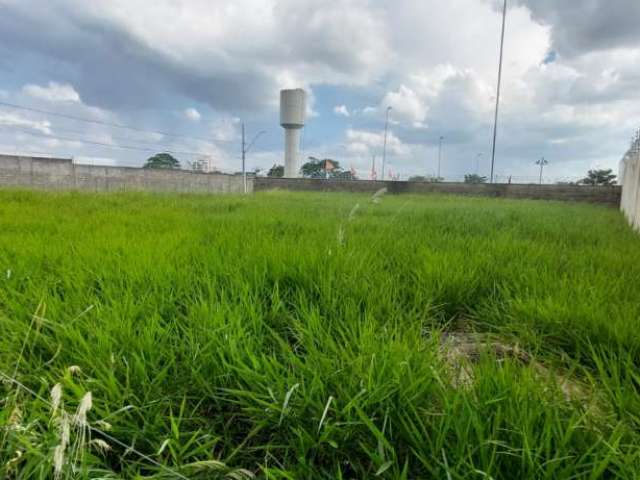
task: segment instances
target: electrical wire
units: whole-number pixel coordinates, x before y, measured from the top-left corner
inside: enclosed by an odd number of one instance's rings
[[[37,108],[0,101],[1,106],[33,112],[42,114],[55,116],[71,120],[112,127],[115,128],[127,129],[140,132],[158,134],[169,137],[182,138],[211,143],[233,143],[233,141],[216,140],[215,142],[210,139],[206,139],[201,137],[190,136],[157,130],[148,130],[133,126],[92,119],[45,110]]]
[[[172,149],[176,147],[164,143],[160,143],[147,140],[138,140],[130,138],[111,135],[109,133],[109,137],[113,140],[116,141],[133,142],[137,144],[141,144],[146,145],[160,149]],[[51,128],[57,133],[69,133],[82,136],[86,134],[91,134],[94,132],[89,132],[70,129],[56,127]],[[0,127],[1,126],[13,127],[13,125],[4,124],[0,123]],[[21,128],[21,127],[16,125],[16,127]]]
[[[41,132],[32,131],[27,129],[23,129],[18,127],[5,125],[0,125],[0,127],[11,128],[30,135],[50,139],[83,143],[84,144],[98,146],[106,148],[131,150],[149,152],[157,152],[158,150],[179,155],[184,155],[199,156],[206,155],[206,152],[193,152],[176,150],[159,148],[155,148],[155,149],[129,145],[116,145],[84,139],[65,137],[57,135],[52,135]]]

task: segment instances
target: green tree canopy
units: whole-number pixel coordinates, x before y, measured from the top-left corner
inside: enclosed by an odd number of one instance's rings
[[[320,159],[313,157],[309,157],[309,161],[302,165],[300,171],[304,177],[319,178],[325,178],[328,174],[328,178],[341,177],[344,173],[338,161],[330,159]]]
[[[144,164],[143,168],[168,169],[180,169],[180,162],[174,157],[168,153],[159,153],[147,159],[146,163]]]
[[[414,176],[409,177],[408,181],[419,182],[435,183],[439,183],[445,180],[441,177],[417,175],[412,175]]]
[[[580,184],[589,185],[615,185],[617,176],[613,174],[611,169],[596,169],[588,171],[587,177],[586,177],[579,181]]]
[[[269,170],[267,173],[268,178],[269,177],[283,177],[284,175],[284,166],[282,165],[276,165],[274,164]]]
[[[475,184],[477,184],[486,183],[487,179],[487,177],[485,176],[481,176],[477,174],[466,174],[464,177],[464,183]]]

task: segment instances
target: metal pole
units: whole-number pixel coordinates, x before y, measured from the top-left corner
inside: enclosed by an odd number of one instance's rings
[[[242,123],[242,164],[243,186],[244,192],[246,195],[247,191],[247,181],[245,163],[246,152],[245,143],[245,126],[243,121]]]
[[[442,144],[442,140],[445,138],[442,136],[440,136],[439,141],[438,160],[437,178],[439,182],[441,172],[441,164]]]
[[[491,184],[494,180],[494,173],[495,155],[497,131],[498,114],[502,72],[503,52],[506,17],[507,0],[504,0],[502,22],[501,39],[500,43],[499,64],[495,111],[494,121],[492,151],[491,168]]]
[[[388,106],[386,110],[385,130],[384,135],[383,152],[382,165],[381,178],[384,182],[385,176],[386,153],[387,137],[388,127],[389,113],[392,108],[391,106]]]
[[[372,163],[371,176],[371,180],[376,180],[377,175],[375,171],[375,153],[372,157]]]
[[[539,183],[541,186],[542,182],[543,173],[543,169],[545,162],[545,160],[543,156],[540,162],[540,174]]]

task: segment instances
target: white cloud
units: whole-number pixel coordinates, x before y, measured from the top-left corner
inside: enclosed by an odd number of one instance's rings
[[[338,105],[334,107],[333,112],[338,116],[350,117],[350,113],[346,105],[342,104],[344,105]]]
[[[78,0],[9,0],[0,20],[0,43],[15,53],[12,62],[24,84],[45,72],[60,81],[46,85],[24,85],[23,94],[50,101],[65,102],[55,107],[72,114],[91,115],[80,99],[105,108],[113,122],[137,122],[153,130],[154,122],[146,112],[154,108],[181,113],[155,128],[181,132],[188,117],[193,134],[229,144],[225,154],[231,163],[236,156],[239,125],[230,115],[241,115],[255,130],[276,128],[279,87],[305,87],[309,93],[307,132],[326,132],[327,137],[314,140],[328,149],[343,141],[354,156],[381,152],[385,108],[392,105],[388,152],[398,156],[398,168],[415,169],[431,166],[439,135],[446,136],[446,172],[467,173],[470,161],[481,151],[487,159],[491,140],[501,16],[494,0],[458,0],[449,3],[432,0],[338,0],[158,0],[150,10],[145,0],[96,0],[89,5]],[[573,158],[582,158],[584,165],[617,161],[640,114],[640,53],[632,20],[619,21],[632,0],[591,0],[585,9],[594,14],[575,18],[572,8],[551,0],[509,1],[498,139],[497,167],[506,173],[530,167],[531,159],[543,154],[553,160],[550,171]],[[332,119],[315,113],[333,109],[333,114],[350,118],[351,130],[343,132],[323,127]],[[34,56],[49,59],[35,76],[28,60]],[[108,80],[112,71],[127,71],[127,81],[114,84]],[[194,115],[180,109],[185,99],[202,109]],[[281,142],[272,142],[272,157],[280,157]],[[549,64],[542,63],[551,50],[557,53]],[[207,111],[207,122],[194,120]],[[196,149],[196,145],[183,142],[182,148]],[[47,65],[67,65],[68,69],[53,68]],[[335,97],[346,104],[334,105]],[[68,78],[58,76],[67,70]]]
[[[185,118],[186,118],[191,121],[195,122],[199,122],[201,120],[201,116],[200,112],[196,109],[192,107],[185,109],[183,113]]]
[[[400,85],[399,90],[392,92],[388,92],[381,103],[381,109],[388,106],[392,107],[391,117],[395,119],[402,119],[408,121],[413,124],[416,123],[422,123],[426,117],[428,108],[424,99],[420,98],[416,92],[404,85]]]
[[[375,153],[382,153],[384,145],[384,132],[376,132],[365,130],[359,130],[348,128],[345,135],[347,151],[356,154],[363,154],[369,156]],[[403,156],[410,154],[410,148],[401,141],[392,131],[387,132],[387,153]]]
[[[51,123],[46,120],[32,120],[16,114],[0,112],[0,125],[11,127],[16,127],[20,129],[27,129],[46,134],[51,134]]]
[[[33,84],[28,84],[23,87],[22,92],[32,97],[50,102],[62,102],[81,103],[81,97],[71,84],[60,84],[51,80],[46,87]]]

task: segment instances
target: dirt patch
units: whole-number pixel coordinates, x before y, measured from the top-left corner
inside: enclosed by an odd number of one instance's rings
[[[564,394],[565,400],[570,401],[578,401],[590,409],[596,404],[594,392],[592,388],[584,383],[556,369],[552,369],[535,358],[516,343],[510,343],[494,335],[482,333],[460,331],[458,332],[444,332],[441,338],[440,349],[441,357],[449,368],[451,373],[452,385],[456,388],[470,388],[475,382],[476,376],[474,367],[483,355],[490,355],[499,363],[508,359],[533,368],[540,379],[550,386],[556,384]]]

